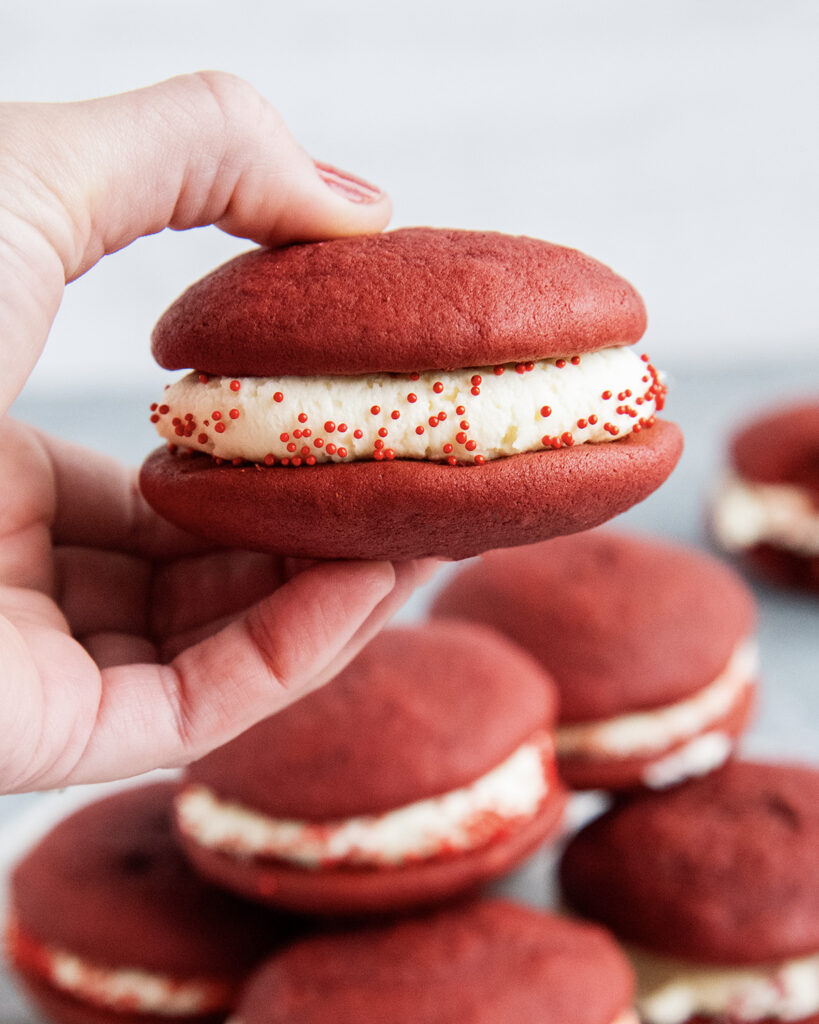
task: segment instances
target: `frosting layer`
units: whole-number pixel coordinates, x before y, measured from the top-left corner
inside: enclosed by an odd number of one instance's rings
[[[765,543],[808,557],[819,554],[819,512],[809,491],[794,485],[759,483],[732,474],[727,476],[715,501],[713,513],[713,527],[718,540],[726,550],[737,552]]]
[[[725,1014],[732,1020],[752,1022],[766,1020],[797,1021],[819,1013],[819,954],[786,961],[776,964],[745,967],[717,967],[655,957],[642,951],[630,953],[638,976],[638,1011],[646,1024],[683,1024],[699,1014],[719,1019]]]
[[[161,436],[171,443],[204,452],[222,460],[298,466],[323,462],[397,458],[473,463],[533,451],[616,440],[653,424],[655,413],[663,408],[666,388],[648,359],[623,346],[570,357],[492,367],[408,374],[376,374],[359,377],[216,377],[194,371],[166,389],[162,401],[151,405],[151,418]]]
[[[333,867],[341,864],[364,866],[399,865],[407,861],[431,858],[484,846],[516,821],[533,817],[552,787],[553,744],[548,733],[538,733],[497,767],[468,786],[378,815],[360,816],[333,822],[313,822],[272,818],[237,803],[221,799],[209,787],[189,784],[177,797],[177,815],[181,831],[200,845],[242,857],[273,857],[307,868]]]

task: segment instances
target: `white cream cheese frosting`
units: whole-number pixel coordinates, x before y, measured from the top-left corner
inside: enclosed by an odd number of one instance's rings
[[[151,405],[151,419],[162,437],[181,448],[201,451],[221,460],[297,466],[332,461],[408,459],[476,463],[521,453],[616,440],[653,425],[655,413],[663,407],[666,389],[653,365],[626,345],[577,356],[474,369],[344,377],[228,378],[192,372],[166,389],[162,401]]]
[[[756,483],[729,473],[724,481],[714,503],[712,518],[714,531],[718,541],[727,551],[740,552],[761,543],[767,543],[805,557],[819,556],[819,510],[806,490],[792,485]]]
[[[724,1015],[741,1022],[754,1022],[763,1020],[798,1021],[819,1013],[819,954],[808,956],[771,965],[754,965],[746,967],[718,967],[688,963],[631,950],[630,954],[638,977],[637,1009],[645,1024],[684,1024],[693,1016],[700,1014],[720,1019]]]
[[[733,738],[720,731],[704,732],[666,755],[646,765],[642,773],[643,784],[651,789],[666,789],[685,780],[705,775],[723,765],[730,755],[734,745]]]
[[[695,735],[723,717],[737,704],[747,687],[753,683],[758,671],[758,651],[755,641],[747,639],[736,647],[722,673],[713,681],[686,699],[651,711],[632,713],[610,719],[561,726],[557,731],[556,748],[559,756],[610,757],[633,757],[657,753],[672,745]]]
[[[514,751],[506,760],[470,785],[377,815],[365,815],[337,821],[319,823],[290,819],[275,819],[232,801],[223,800],[208,787],[188,784],[177,797],[176,810],[180,830],[199,845],[240,857],[272,857],[307,868],[331,867],[336,865],[395,866],[409,860],[429,859],[451,852],[464,852],[487,844],[514,821],[533,818],[551,789],[552,741],[548,733],[539,733]]]
[[[231,984],[200,978],[183,979],[136,968],[113,968],[90,962],[67,951],[34,943],[29,939],[23,940],[16,923],[13,919],[8,928],[10,953],[13,960],[20,960],[19,948],[21,944],[36,950],[36,971],[45,982],[57,989],[87,1003],[117,1012],[141,1013],[182,1019],[227,1010],[236,995]]]

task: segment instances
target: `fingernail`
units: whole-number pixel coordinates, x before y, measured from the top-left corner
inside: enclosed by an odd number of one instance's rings
[[[365,204],[377,202],[383,194],[380,189],[359,178],[324,163],[314,161],[319,176],[330,189],[351,202]]]

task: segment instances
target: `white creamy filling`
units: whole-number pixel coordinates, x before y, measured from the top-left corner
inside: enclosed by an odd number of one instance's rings
[[[719,731],[701,733],[687,743],[663,757],[647,765],[643,770],[642,777],[643,784],[652,789],[665,789],[691,778],[703,776],[723,765],[728,758],[733,748],[733,741],[731,737]]]
[[[726,550],[738,552],[761,543],[766,543],[806,557],[819,555],[819,512],[807,491],[796,486],[752,482],[735,475],[727,475],[715,500],[712,516],[714,532],[719,542]]]
[[[40,951],[42,955],[40,962],[46,965],[45,980],[56,988],[86,1002],[120,1012],[133,1012],[183,1018],[228,1009],[232,995],[227,985],[201,979],[183,980],[134,968],[113,969],[94,964],[67,952],[43,947]]]
[[[543,732],[517,749],[510,757],[469,786],[376,815],[365,815],[337,821],[318,823],[269,817],[234,802],[222,800],[206,786],[190,785],[177,797],[176,810],[181,830],[200,845],[241,857],[268,856],[290,862],[309,869],[343,864],[364,866],[397,865],[407,860],[427,859],[449,852],[463,852],[487,844],[513,821],[534,817],[550,789],[548,769],[554,755],[550,736]]]
[[[728,713],[737,703],[746,687],[752,682],[758,672],[758,655],[755,641],[745,640],[737,646],[723,672],[712,682],[687,699],[650,711],[633,713],[606,720],[573,724],[560,727],[557,732],[556,744],[558,756],[611,757],[638,756],[662,751],[671,744],[693,736]]]
[[[819,1013],[819,954],[786,961],[778,964],[743,967],[714,967],[661,958],[639,951],[629,951],[639,979],[637,1008],[645,1024],[684,1024],[694,1015],[728,1016],[732,1019],[751,1022],[772,1018],[783,1021],[798,1021]]]
[[[162,401],[151,406],[151,418],[161,436],[174,444],[222,459],[297,466],[322,462],[401,458],[472,463],[532,451],[616,440],[652,424],[656,412],[662,408],[666,389],[652,366],[628,347],[614,347],[583,355],[514,365],[409,374],[377,374],[355,377],[211,377],[194,371],[166,389]]]

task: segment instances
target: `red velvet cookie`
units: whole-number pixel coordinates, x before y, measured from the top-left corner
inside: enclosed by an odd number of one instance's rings
[[[632,1012],[633,978],[626,959],[605,931],[510,903],[487,901],[389,925],[303,941],[270,960],[250,982],[235,1017],[236,1024],[420,1024],[454,1024],[468,1021],[472,1024],[524,1024],[637,1024]]]
[[[194,533],[231,545],[307,557],[354,558],[466,557],[488,548],[526,543],[595,526],[644,498],[664,480],[680,456],[681,436],[673,423],[654,423],[666,390],[652,364],[629,350],[645,329],[645,310],[634,288],[607,268],[579,252],[534,239],[489,233],[418,228],[247,253],[219,268],[189,289],[163,316],[154,333],[154,354],[165,368],[195,368],[153,405],[151,419],[170,446],[151,454],[141,473],[142,492],[159,513]]]
[[[621,940],[634,944],[642,1018],[649,1023],[664,1022],[785,1019],[807,1021],[819,1014],[819,863],[815,854],[819,843],[819,769],[805,766],[733,762],[717,773],[664,794],[639,794],[588,825],[569,843],[560,869],[564,897],[575,910],[612,928]]]
[[[559,827],[566,796],[555,778],[552,738],[554,695],[548,676],[527,656],[494,632],[452,623],[392,630],[380,634],[333,682],[192,765],[177,803],[177,825],[186,851],[201,873],[230,888],[278,906],[318,914],[382,913],[449,899],[511,869]]]
[[[819,592],[819,400],[789,407],[762,417],[736,435],[731,444],[730,455],[731,467],[714,504],[713,525],[717,539],[727,550],[741,555],[762,574],[776,582],[805,588]]]
[[[624,789],[641,786],[662,788],[716,767],[725,760],[749,718],[757,669],[753,637],[755,614],[751,592],[734,572],[706,554],[649,538],[603,530],[554,540],[537,546],[491,552],[455,575],[435,600],[433,615],[471,619],[497,628],[537,658],[553,677],[561,695],[557,745],[559,774],[574,789]]]
[[[221,1021],[232,1008],[240,985],[252,967],[284,937],[284,920],[205,884],[191,871],[173,841],[171,825],[174,784],[160,783],[118,793],[84,808],[57,825],[19,864],[12,875],[7,944],[10,960],[33,999],[51,1019],[66,1024],[109,1024],[114,1017],[121,1024],[158,1024],[172,1020],[203,1024]]]

